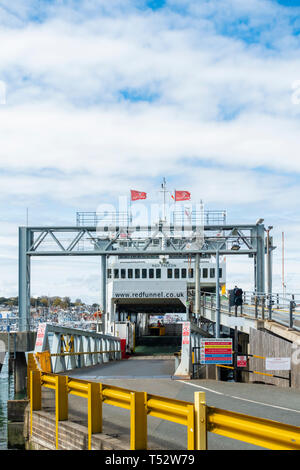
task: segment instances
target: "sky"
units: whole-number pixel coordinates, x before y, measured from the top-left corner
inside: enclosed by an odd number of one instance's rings
[[[129,196],[129,189],[147,191],[150,201],[157,201],[160,183],[165,176],[169,189],[189,190],[194,201],[204,200],[205,209],[227,209],[227,223],[254,223],[260,217],[264,218],[266,226],[271,225],[276,248],[273,263],[273,291],[282,292],[282,231],[285,238],[285,280],[287,292],[300,292],[300,260],[298,246],[300,231],[299,199],[300,163],[299,153],[300,93],[300,1],[276,0],[96,0],[0,1],[0,296],[16,296],[18,291],[18,227],[27,223],[27,208],[29,225],[74,225],[77,211],[96,211],[105,203],[117,204],[119,196]],[[99,301],[99,262],[97,258],[48,259],[40,258],[32,262],[32,295],[65,295],[91,302]],[[228,288],[238,282],[246,291],[253,288],[253,267],[248,258],[232,257],[227,263]]]

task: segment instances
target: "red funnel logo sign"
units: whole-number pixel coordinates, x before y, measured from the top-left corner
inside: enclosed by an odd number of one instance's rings
[[[190,200],[191,196],[190,192],[186,191],[175,191],[175,201],[183,201]]]
[[[142,199],[146,199],[147,195],[147,194],[148,193],[134,190],[131,190],[131,201],[139,200]]]

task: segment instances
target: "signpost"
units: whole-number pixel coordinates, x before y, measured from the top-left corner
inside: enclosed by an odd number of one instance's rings
[[[232,338],[217,338],[215,339],[201,339],[200,344],[200,364],[218,364],[231,365],[233,353],[232,348]]]

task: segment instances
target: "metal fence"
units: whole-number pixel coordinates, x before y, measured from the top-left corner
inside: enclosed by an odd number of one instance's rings
[[[230,305],[229,297],[221,296],[220,301],[220,312],[227,314],[234,314],[238,316],[246,316],[255,319],[274,321],[284,326],[300,331],[300,296],[296,296],[291,294],[284,297],[277,293],[271,295],[245,291],[247,292],[243,292],[243,304],[237,307]],[[216,294],[203,292],[201,299],[201,305],[203,314],[207,308],[212,310],[216,310]]]

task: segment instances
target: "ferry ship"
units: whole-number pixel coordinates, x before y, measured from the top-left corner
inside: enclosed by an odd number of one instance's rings
[[[193,306],[192,299],[194,295],[195,281],[194,258],[179,258],[153,256],[142,259],[125,259],[114,256],[109,258],[107,272],[107,312],[112,312],[114,321],[122,321],[129,317],[134,319],[138,313],[158,314],[173,313],[186,313],[187,301],[191,310]],[[211,259],[200,259],[200,284],[202,292],[215,292],[216,284],[216,263]],[[226,260],[219,262],[219,280],[221,288],[225,287],[226,281]]]
[[[183,320],[191,318],[194,311],[195,285],[195,256],[183,253],[164,255],[151,255],[151,251],[163,248],[164,241],[163,237],[153,237],[147,247],[147,251],[144,255],[140,252],[135,255],[107,255],[106,276],[106,311],[103,319],[105,323],[103,330],[108,334],[124,337],[132,350],[135,336],[136,342],[143,336],[149,336],[153,332],[149,329],[151,325],[150,319],[156,316],[164,326],[164,335],[168,336],[175,329],[164,322],[164,318],[175,318]],[[202,254],[200,258],[200,286],[201,292],[216,292],[216,261],[213,255]],[[219,227],[226,224],[226,211],[205,211],[205,225],[215,225]],[[100,216],[96,213],[77,213],[77,222],[81,225],[90,225],[92,220],[96,224]],[[223,256],[219,258],[219,281],[220,289],[224,290],[226,283],[226,260]],[[126,247],[130,248],[138,241],[125,234],[123,238],[119,238],[117,242],[122,248]],[[190,217],[194,217],[195,223],[195,212],[191,212]],[[162,219],[159,223],[163,226],[166,221]],[[172,239],[175,244],[176,239]]]

